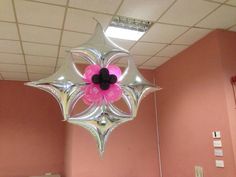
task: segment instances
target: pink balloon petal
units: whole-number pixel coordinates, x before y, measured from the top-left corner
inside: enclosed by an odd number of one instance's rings
[[[103,97],[102,92],[98,85],[94,84],[90,84],[86,86],[85,87],[84,94],[85,104],[90,102],[93,103],[100,103],[102,101]]]
[[[90,65],[85,68],[84,79],[86,82],[91,83],[92,81],[92,76],[95,74],[99,74],[100,68],[102,68],[98,65]]]
[[[122,94],[122,90],[120,86],[116,84],[112,84],[109,89],[103,92],[103,96],[104,96],[107,102],[112,103],[119,100],[121,98]]]
[[[109,70],[109,74],[113,74],[117,76],[118,80],[119,78],[120,77],[122,73],[120,68],[118,66],[114,65],[110,65],[106,68]]]

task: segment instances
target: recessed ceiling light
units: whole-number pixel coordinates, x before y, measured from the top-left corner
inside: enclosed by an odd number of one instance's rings
[[[140,39],[140,37],[146,32],[141,32],[133,30],[121,28],[117,27],[109,26],[106,31],[105,34],[109,37],[121,39],[132,40],[136,41]]]
[[[125,17],[115,16],[115,18],[114,16],[110,25],[107,29],[105,33],[108,37],[116,38],[120,39],[131,40],[136,41],[140,39],[143,35],[150,27],[152,23],[148,21],[139,20]]]

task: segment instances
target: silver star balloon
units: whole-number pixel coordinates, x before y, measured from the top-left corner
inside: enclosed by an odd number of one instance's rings
[[[101,156],[104,152],[105,144],[108,138],[108,137],[114,128],[115,128],[119,125],[128,121],[132,120],[133,119],[126,114],[119,111],[115,107],[110,104],[103,104],[101,105],[95,105],[91,106],[87,114],[79,115],[77,115],[74,117],[69,118],[68,121],[69,122],[73,124],[79,125],[83,127],[89,131],[95,138],[97,141],[98,146],[100,154]]]
[[[68,119],[68,122],[79,125],[87,129],[95,138],[97,142],[100,154],[103,154],[106,142],[111,132],[119,125],[128,121],[133,120],[136,116],[139,105],[142,99],[148,94],[159,89],[159,88],[152,84],[144,78],[137,69],[135,64],[130,56],[128,51],[117,46],[109,39],[105,36],[102,28],[100,24],[98,23],[94,34],[91,39],[80,47],[71,50],[74,56],[80,57],[92,64],[96,64],[102,67],[106,67],[111,64],[123,57],[128,57],[128,65],[126,69],[119,80],[119,84],[123,90],[122,97],[129,109],[128,113],[122,111],[112,104],[108,104],[104,102],[100,105],[94,104],[88,108],[88,110],[74,116]]]
[[[98,22],[96,28],[95,32],[91,38],[87,42],[76,48],[69,50],[72,52],[73,56],[82,58],[88,62],[92,64],[97,64],[101,66],[101,67],[105,67],[116,60],[124,56],[126,56],[130,53],[128,51],[118,46],[105,36],[104,33],[102,26]]]
[[[87,84],[83,81],[83,77],[81,73],[77,70],[75,65],[72,60],[72,56],[70,53],[67,58],[64,61],[62,65],[57,72],[56,72],[52,75],[46,78],[31,82],[25,83],[25,85],[38,88],[39,89],[43,90],[51,94],[56,99],[60,106],[64,119],[65,121],[69,117],[73,107],[76,102],[78,96],[82,94],[82,92],[79,88],[84,85]]]
[[[136,117],[138,108],[142,99],[150,93],[159,89],[159,87],[157,87],[145,79],[140,73],[136,67],[132,58],[127,50],[123,49],[115,44],[108,38],[106,37],[100,24],[98,23],[94,34],[89,41],[76,48],[71,49],[70,52],[69,58],[66,62],[56,73],[49,77],[35,82],[26,83],[28,85],[33,86],[46,91],[53,95],[56,98],[60,105],[65,119],[70,123],[82,126],[90,132],[95,138],[97,142],[100,154],[103,154],[105,148],[105,144],[109,136],[114,129],[121,124],[134,119]],[[126,104],[129,110],[128,112],[124,112],[114,105],[108,102],[103,97],[103,101],[99,104],[95,102],[90,105],[87,109],[77,114],[72,116],[71,112],[76,102],[83,98],[85,94],[84,89],[89,83],[85,83],[85,77],[76,68],[72,62],[71,57],[74,59],[77,58],[83,59],[92,65],[98,65],[102,68],[107,67],[123,57],[128,58],[128,65],[119,79],[117,83],[122,89],[122,98]]]

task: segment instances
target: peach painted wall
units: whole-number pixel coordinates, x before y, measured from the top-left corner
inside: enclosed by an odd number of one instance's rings
[[[33,175],[41,175],[47,172],[58,172],[62,174],[64,173],[64,148],[65,144],[64,140],[65,136],[65,123],[61,121],[62,119],[59,107],[53,97],[42,91],[32,88],[24,86],[22,82],[4,81],[0,81],[0,157],[0,177],[27,177]]]
[[[222,64],[224,76],[225,90],[226,100],[228,113],[230,125],[231,134],[233,146],[234,154],[234,158],[236,161],[236,108],[232,86],[230,83],[230,79],[232,76],[236,76],[236,34],[235,32],[231,32],[221,31],[219,36],[219,40],[221,51]]]
[[[209,177],[232,177],[236,176],[236,172],[235,163],[233,155],[233,148],[231,139],[231,135],[225,91],[225,87],[224,83],[225,79],[224,71],[222,65],[222,58],[228,55],[221,55],[221,51],[220,39],[223,32],[218,30],[211,33],[206,37],[193,45],[157,69],[156,72],[157,83],[164,89],[157,93],[157,106],[160,141],[161,160],[162,164],[163,177],[194,177],[194,166],[199,165],[203,167],[204,171],[204,176]],[[215,129],[221,131],[224,154],[225,168],[215,168],[215,162],[212,133]],[[230,44],[224,44],[225,48],[231,45],[231,64],[233,59],[233,51],[236,52],[236,43],[231,42]]]
[[[105,153],[102,159],[100,158],[94,138],[85,130],[83,128],[73,125],[67,125],[67,138],[66,157],[65,161],[66,167],[65,169],[66,177],[143,177],[159,177],[159,169],[157,147],[156,125],[155,116],[154,95],[150,95],[144,99],[141,105],[136,119],[132,121],[122,125],[113,131],[108,140]],[[143,73],[148,80],[153,80],[153,71],[143,71]]]

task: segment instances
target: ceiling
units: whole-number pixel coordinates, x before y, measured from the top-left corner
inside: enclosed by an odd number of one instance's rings
[[[89,39],[94,30],[96,23],[93,19],[93,16],[100,21],[104,29],[108,26],[113,16],[116,15],[124,16],[151,21],[154,23],[144,36],[138,42],[124,40],[112,39],[117,44],[126,49],[130,50],[137,65],[141,68],[154,69],[167,61],[176,54],[182,51],[214,29],[218,28],[227,30],[236,31],[236,0],[133,0],[31,0],[0,0],[0,79],[5,80],[36,80],[47,76],[54,72],[60,65],[65,55],[65,50],[79,45]],[[83,61],[76,61],[82,64]],[[118,61],[121,66],[122,61]]]

